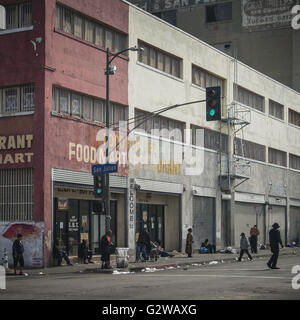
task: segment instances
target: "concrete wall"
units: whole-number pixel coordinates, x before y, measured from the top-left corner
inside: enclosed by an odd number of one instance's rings
[[[194,64],[225,79],[227,86],[225,90],[224,108],[233,101],[233,86],[234,82],[247,89],[265,97],[265,113],[249,108],[251,115],[251,124],[243,129],[244,139],[287,152],[300,155],[300,129],[288,124],[288,107],[300,112],[300,94],[240,62],[235,63],[232,58],[188,34],[137,8],[130,6],[129,15],[129,46],[135,45],[141,40],[183,59],[183,79],[174,78],[137,61],[136,53],[130,53],[128,98],[130,117],[134,117],[134,108],[152,111],[177,103],[197,100],[205,98],[205,89],[192,85],[191,80],[191,66]],[[168,177],[144,171],[148,179],[180,183],[184,185],[185,190],[182,195],[181,245],[183,249],[185,244],[186,229],[192,225],[193,217],[192,193],[194,188],[199,189],[200,195],[216,197],[216,239],[217,245],[224,243],[221,232],[222,228],[221,209],[221,192],[219,187],[220,157],[218,153],[213,151],[204,151],[204,169],[201,175],[193,176]],[[261,162],[251,161],[252,169],[251,178],[239,186],[236,190],[250,197],[251,193],[259,195],[263,202],[270,196],[290,197],[289,190],[295,199],[300,199],[299,185],[300,171],[295,171]],[[192,124],[197,125],[219,131],[220,126],[219,122],[205,122],[205,104],[197,104],[171,110],[163,114],[165,116],[185,122],[187,128]],[[251,225],[253,221],[234,220],[235,203],[233,197],[229,206],[231,210],[229,223],[231,227],[231,245],[239,245],[239,237],[234,234],[234,229],[239,230],[245,223]],[[284,121],[269,116],[269,99],[279,102],[285,106]],[[143,170],[135,171],[136,177],[142,177]],[[222,158],[222,166],[226,166],[226,158]],[[227,133],[226,124],[222,129]],[[193,15],[193,10],[185,13]],[[235,80],[235,70],[237,75]]]

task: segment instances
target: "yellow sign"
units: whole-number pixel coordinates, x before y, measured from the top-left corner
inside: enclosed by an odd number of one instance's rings
[[[17,135],[5,136],[0,136],[0,152],[3,150],[11,150],[28,149],[32,149],[33,134],[25,134],[21,135]],[[0,153],[0,164],[9,164],[28,163],[32,162],[33,153],[29,152],[8,153]]]

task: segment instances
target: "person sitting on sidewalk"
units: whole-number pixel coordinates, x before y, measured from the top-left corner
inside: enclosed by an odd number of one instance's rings
[[[209,243],[209,240],[207,239],[206,238],[204,242],[202,242],[200,250],[200,254],[201,253],[201,249],[204,248],[206,248],[208,253],[216,253],[216,246],[213,244]]]
[[[157,244],[156,248],[157,252],[157,254],[161,256],[162,257],[171,257],[175,256],[172,254],[167,253],[169,252],[164,251],[164,250],[161,246],[161,241],[159,240],[157,240],[156,244]]]
[[[84,264],[93,263],[91,260],[92,258],[92,251],[90,250],[89,249],[87,245],[87,240],[83,239],[79,246],[78,247],[78,258],[81,259],[82,259]],[[86,261],[87,259],[88,261],[88,262]]]
[[[63,257],[68,266],[72,266],[72,263],[71,263],[69,258],[66,252],[60,249],[59,245],[59,241],[57,238],[54,243],[53,252],[53,258],[58,260],[58,266],[61,266],[62,261]]]

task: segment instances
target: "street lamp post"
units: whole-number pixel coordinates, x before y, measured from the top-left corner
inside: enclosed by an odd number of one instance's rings
[[[110,116],[110,89],[109,85],[110,75],[114,75],[116,71],[116,67],[111,65],[112,61],[121,54],[130,51],[136,51],[143,50],[142,48],[140,49],[135,46],[130,48],[125,49],[117,53],[111,53],[108,47],[106,53],[106,67],[105,71],[106,79],[106,140],[105,138],[106,146],[106,163],[109,163],[109,136]],[[111,218],[110,211],[110,187],[109,174],[106,174],[106,193],[105,198],[106,206],[105,204],[106,224],[106,230],[110,228],[110,222]]]

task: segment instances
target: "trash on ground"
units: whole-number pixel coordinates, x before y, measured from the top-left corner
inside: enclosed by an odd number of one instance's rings
[[[212,261],[208,263],[211,265],[214,264],[218,264],[218,262],[216,261]]]

